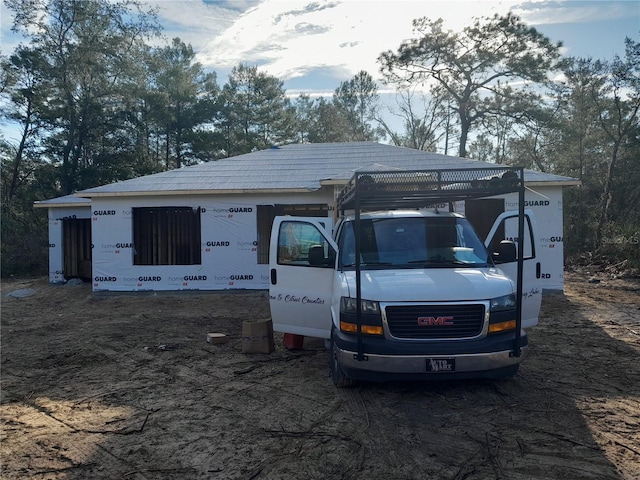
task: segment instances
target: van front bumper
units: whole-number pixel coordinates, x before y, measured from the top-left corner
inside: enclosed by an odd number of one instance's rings
[[[380,381],[397,380],[416,380],[468,378],[504,378],[515,374],[526,353],[528,340],[524,331],[521,337],[521,356],[515,356],[513,346],[514,334],[507,335],[470,342],[450,342],[438,345],[386,341],[382,339],[363,339],[363,353],[359,359],[357,341],[354,336],[340,333],[334,335],[338,359],[344,372],[351,378],[358,380]],[[454,366],[454,370],[429,371],[428,364],[447,363]]]

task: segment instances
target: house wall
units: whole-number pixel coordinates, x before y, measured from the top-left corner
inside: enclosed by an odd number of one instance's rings
[[[327,203],[332,201],[331,193],[318,192],[305,194],[271,195],[236,195],[140,197],[99,197],[92,199],[93,273],[93,291],[196,290],[251,289],[267,289],[269,284],[268,264],[257,264],[257,205]],[[136,207],[184,207],[201,208],[201,228],[202,260],[200,265],[134,265],[132,209]]]
[[[92,199],[92,207],[49,208],[49,278],[52,283],[63,282],[62,218],[69,217],[92,219],[93,256],[93,291],[199,290],[248,289],[266,289],[269,285],[268,264],[257,264],[257,205],[288,204],[333,204],[333,194],[327,190],[312,193],[279,195],[234,195],[142,197],[99,197]],[[201,218],[202,238],[202,265],[164,266],[133,266],[133,236],[132,207],[185,206],[204,209]],[[533,211],[536,219],[535,231],[539,241],[539,257],[541,262],[543,289],[562,290],[564,281],[563,270],[563,225],[562,186],[528,188],[524,207]],[[505,195],[505,210],[518,210],[518,194]],[[464,204],[457,204],[455,209],[464,214]],[[506,237],[516,237],[516,233],[506,232]]]
[[[49,254],[49,279],[50,283],[61,283],[65,282],[64,274],[63,270],[64,266],[63,233],[63,220],[68,218],[89,219],[92,217],[91,207],[85,206],[83,207],[66,207],[48,208],[48,215]]]

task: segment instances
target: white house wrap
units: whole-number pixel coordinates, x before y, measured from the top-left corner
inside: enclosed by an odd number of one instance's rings
[[[336,196],[356,170],[478,168],[495,165],[476,161],[369,142],[290,145],[160,173],[78,192],[73,196],[38,202],[35,206],[49,210],[49,276],[52,283],[62,282],[75,277],[91,280],[94,291],[131,291],[265,289],[269,287],[268,248],[271,219],[277,214],[334,217],[333,207]],[[543,286],[548,289],[563,289],[563,256],[562,187],[579,183],[574,179],[526,170],[526,208],[534,211],[541,247],[540,257]],[[498,199],[490,213],[481,203],[472,210],[463,204],[454,205],[457,211],[465,212],[473,224],[492,221],[497,211],[518,210],[518,199],[514,194]],[[505,237],[514,238],[516,234],[506,230]],[[88,238],[92,247],[82,246]]]

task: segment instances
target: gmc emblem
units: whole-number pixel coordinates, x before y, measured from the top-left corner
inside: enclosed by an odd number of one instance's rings
[[[419,326],[443,326],[454,325],[454,317],[450,316],[446,316],[442,317],[418,317],[417,322]]]

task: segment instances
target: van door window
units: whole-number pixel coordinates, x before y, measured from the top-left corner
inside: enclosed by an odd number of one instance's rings
[[[523,246],[524,253],[523,258],[525,260],[531,259],[536,257],[535,246],[534,239],[529,217],[525,217],[524,227]],[[518,245],[519,241],[518,234],[518,217],[511,217],[503,219],[504,229],[504,239],[512,241]],[[503,239],[495,238],[494,243],[499,243],[499,241]]]
[[[309,259],[309,249],[314,246],[322,245],[325,258],[335,258],[335,253],[322,234],[315,225],[309,223],[296,221],[286,221],[281,223],[278,238],[278,264],[308,266],[310,266]]]

